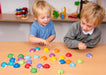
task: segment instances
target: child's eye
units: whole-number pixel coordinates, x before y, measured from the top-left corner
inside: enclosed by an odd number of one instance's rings
[[[90,28],[91,28],[91,26],[87,26]]]
[[[86,23],[82,22],[83,25],[86,25],[84,24]]]
[[[41,19],[44,19],[46,17],[41,17]]]
[[[47,16],[47,18],[50,18],[50,16]]]

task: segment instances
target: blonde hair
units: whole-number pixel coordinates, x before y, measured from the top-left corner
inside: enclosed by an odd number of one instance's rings
[[[35,1],[32,7],[32,11],[35,18],[36,16],[36,18],[41,14],[45,12],[50,12],[51,15],[51,8],[49,4],[45,1],[40,1],[42,0],[38,1]]]
[[[104,18],[105,14],[105,9],[101,6],[95,3],[91,2],[87,3],[81,11],[81,18],[85,18],[88,24],[88,22],[93,22],[96,28],[99,24],[100,25]]]

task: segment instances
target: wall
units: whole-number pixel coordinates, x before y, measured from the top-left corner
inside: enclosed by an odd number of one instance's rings
[[[24,23],[10,22],[0,22],[0,41],[28,41],[28,37],[30,30],[31,23]],[[54,26],[57,34],[56,37],[57,38],[53,41],[58,42],[63,42],[63,38],[64,36],[67,32],[72,23],[73,22],[54,22]],[[106,45],[106,38],[105,40],[106,36],[105,34],[106,32],[106,23],[102,23],[100,26],[100,27],[102,31],[102,38],[100,42],[101,43],[105,43]],[[16,1],[20,1],[21,3],[21,1],[27,4],[24,4],[29,7],[30,8],[31,8],[31,4],[32,6],[34,0],[29,0],[31,1],[27,0],[15,0]],[[9,2],[13,1],[14,2],[14,0],[0,0],[1,3],[4,3],[1,5],[6,5],[8,1]],[[4,11],[7,12],[8,9],[8,8],[12,7],[14,8],[14,9],[18,6],[16,5],[15,4],[14,7],[13,6],[12,4],[13,4],[15,3],[10,4],[10,5],[7,5],[9,6],[4,9],[7,9],[7,10]],[[106,0],[102,0],[102,4],[106,9],[106,4],[105,6]],[[12,12],[10,13],[14,13],[14,10],[13,12],[11,8],[11,10]],[[22,5],[21,7],[23,7]]]
[[[72,14],[70,13],[76,12],[77,8],[77,6],[75,6],[75,1],[81,1],[79,0],[44,0],[46,1],[56,9],[54,10],[58,10],[56,11],[62,12],[65,6],[66,8],[67,15],[68,14]],[[87,1],[92,1],[96,3],[97,3],[97,0],[89,0]]]
[[[0,0],[2,11],[2,13],[15,13],[16,8],[28,7],[29,9],[29,0]]]
[[[0,22],[0,41],[28,41],[28,37],[30,29],[30,24],[28,23],[21,23],[7,22]]]

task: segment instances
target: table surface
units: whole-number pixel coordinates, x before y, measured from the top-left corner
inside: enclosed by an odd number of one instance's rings
[[[51,50],[48,52],[46,52],[42,49],[46,46],[40,46],[36,44],[32,44],[27,42],[0,42],[0,65],[3,62],[7,62],[7,63],[9,62],[9,58],[7,57],[9,53],[13,53],[15,58],[16,58],[16,62],[19,62],[17,61],[17,57],[19,54],[23,54],[24,56],[29,55],[31,56],[32,64],[32,68],[36,68],[36,65],[40,63],[44,65],[44,64],[48,63],[51,66],[50,69],[46,69],[42,68],[40,69],[36,69],[39,71],[35,74],[38,75],[58,75],[57,72],[57,70],[62,69],[64,70],[64,74],[61,75],[105,75],[106,73],[106,45],[104,44],[100,44],[98,45],[94,48],[89,48],[83,51],[82,51],[75,49],[69,49],[63,44],[65,43],[59,42],[61,43],[53,42],[50,44],[53,46],[49,47],[47,47]],[[13,75],[30,75],[34,74],[29,71],[32,69],[28,69],[24,68],[24,65],[21,65],[20,68],[13,68],[12,66],[8,66],[4,68],[0,66],[0,75],[8,75],[6,74]],[[65,56],[65,60],[69,59],[76,64],[76,67],[69,67],[69,65],[67,64],[59,64],[59,60],[58,57],[61,55]],[[61,51],[60,52],[55,54],[57,58],[57,60],[58,61],[51,61],[49,56],[50,52],[51,54],[55,48],[57,48]],[[46,56],[49,58],[45,61],[44,61],[40,59],[34,59],[33,56],[35,55],[39,55],[40,57],[42,56]],[[36,46],[40,47],[41,50],[39,51],[33,52],[33,53],[28,51],[32,48],[38,47]],[[87,52],[88,53],[92,53],[93,57],[91,58],[86,57]],[[72,57],[67,57],[64,55],[68,52],[70,52],[72,55]],[[76,63],[76,62],[78,59],[82,59],[83,61],[83,63],[81,64]]]

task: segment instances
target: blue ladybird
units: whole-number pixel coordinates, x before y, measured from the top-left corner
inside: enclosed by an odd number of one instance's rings
[[[2,62],[1,65],[1,67],[6,67],[7,65],[7,63],[6,62]]]
[[[65,60],[60,60],[60,62],[59,60],[60,64],[65,64]]]
[[[76,64],[72,62],[72,63],[69,64],[70,67],[75,67],[76,65]]]
[[[40,50],[40,48],[39,47],[35,47],[35,51]]]
[[[20,66],[20,64],[16,63],[12,66],[15,68],[19,68]]]

